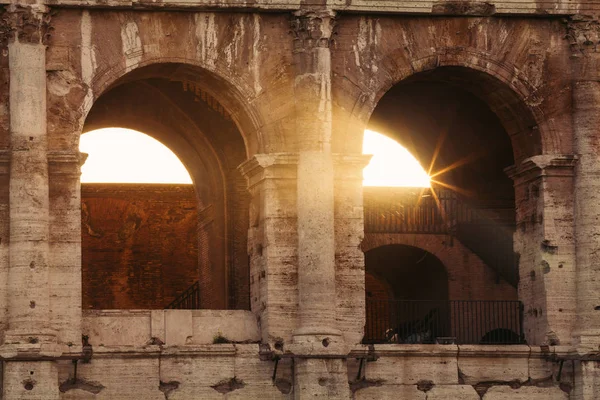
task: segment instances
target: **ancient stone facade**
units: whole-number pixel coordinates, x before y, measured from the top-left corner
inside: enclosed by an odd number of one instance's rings
[[[594,1],[365,1],[127,1],[4,1],[0,19],[0,347],[2,399],[188,399],[193,398],[486,399],[594,399],[600,397],[600,230],[599,217],[600,57],[600,6]],[[361,344],[365,323],[365,283],[362,169],[369,159],[361,154],[363,131],[370,123],[382,126],[404,112],[393,103],[411,106],[409,91],[428,120],[441,121],[454,91],[457,105],[484,106],[492,113],[466,125],[470,112],[462,113],[460,129],[447,130],[447,160],[478,141],[490,151],[478,159],[483,171],[504,169],[514,186],[516,225],[513,248],[519,257],[518,299],[523,302],[526,345],[434,344]],[[206,210],[212,226],[207,240],[215,240],[215,262],[199,276],[204,292],[219,291],[203,310],[82,310],[81,203],[79,136],[84,132],[109,125],[137,129],[159,139],[179,156],[193,178],[198,210]],[[435,153],[435,139],[414,133],[412,139],[419,154]],[[250,310],[232,310],[246,294],[229,291],[231,280],[249,291]],[[233,272],[249,266],[249,277],[220,273],[226,264]],[[419,93],[432,93],[427,110]]]

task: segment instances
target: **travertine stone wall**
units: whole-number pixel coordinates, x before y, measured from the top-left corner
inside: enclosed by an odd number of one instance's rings
[[[0,202],[0,327],[5,329],[0,355],[3,360],[3,399],[110,398],[378,398],[564,398],[593,399],[599,397],[597,349],[600,323],[595,280],[597,155],[596,146],[600,27],[593,2],[434,3],[376,2],[270,2],[170,2],[97,3],[61,0],[52,3],[52,19],[42,3],[30,8],[11,3],[0,15],[0,148],[5,155]],[[380,98],[395,84],[419,74],[419,79],[442,79],[470,91],[488,104],[510,136],[516,165],[514,173],[519,228],[514,245],[520,256],[520,298],[526,306],[529,345],[575,344],[579,348],[387,346],[374,347],[379,360],[365,363],[357,380],[359,358],[369,355],[368,348],[354,348],[362,334],[364,294],[363,258],[358,248],[361,238],[360,156],[363,131]],[[187,341],[205,334],[192,313],[133,315],[147,329],[184,326],[164,337],[178,346],[161,345],[157,338],[146,345],[95,346],[91,363],[78,362],[78,380],[73,382],[73,358],[82,357],[80,297],[78,139],[92,106],[104,103],[103,94],[136,89],[147,95],[132,99],[123,108],[155,98],[168,105],[172,119],[157,126],[186,122],[172,139],[197,167],[195,178],[201,181],[202,161],[211,163],[211,177],[220,174],[238,182],[237,164],[249,159],[240,170],[248,179],[252,199],[249,212],[250,303],[263,346],[260,356],[258,344],[194,344]],[[199,116],[195,95],[207,97],[217,112],[227,114],[239,137],[235,140]],[[173,97],[173,86],[190,88],[191,81],[196,89]],[[282,357],[274,381],[272,352]],[[207,325],[225,329],[229,316]],[[566,16],[562,19],[545,17],[545,12]],[[231,226],[220,230],[225,238],[231,234]],[[132,342],[143,337],[134,332]],[[446,67],[441,74],[427,74]]]

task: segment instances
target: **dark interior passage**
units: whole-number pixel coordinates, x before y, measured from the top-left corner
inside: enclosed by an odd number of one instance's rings
[[[432,254],[424,250],[415,247],[400,245],[390,245],[376,248],[365,253],[365,263],[367,272],[388,284],[395,300],[448,300],[448,276],[444,265]],[[369,290],[367,286],[367,295],[369,298]]]

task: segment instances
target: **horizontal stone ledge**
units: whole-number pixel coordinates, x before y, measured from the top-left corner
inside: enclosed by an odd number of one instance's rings
[[[215,344],[213,345],[196,345],[174,346],[149,345],[145,346],[93,346],[92,363],[94,359],[129,358],[155,358],[191,356],[196,357],[233,357],[240,356],[247,353],[244,349],[238,350],[237,345],[233,344]],[[258,345],[254,345],[256,357],[259,358],[259,350]]]
[[[51,344],[47,344],[43,343],[39,344],[14,344],[6,343],[0,346],[0,360],[7,361],[45,361],[68,360],[81,359],[85,358],[81,345]]]
[[[298,10],[302,7],[322,6],[322,3],[302,2],[298,0],[280,1],[259,0],[250,4],[243,0],[233,0],[216,4],[211,0],[164,0],[160,2],[153,2],[145,0],[117,0],[109,2],[103,2],[91,0],[49,0],[44,3],[52,7],[68,7],[114,9],[182,10],[215,11],[225,10],[232,11],[265,11],[269,12]],[[329,3],[329,8],[334,11],[347,12],[402,14],[425,14],[440,15],[439,7],[434,7],[439,1],[418,0],[414,1],[382,0],[378,1],[368,0],[336,0]],[[599,10],[595,5],[582,0],[567,4],[556,3],[540,9],[539,3],[530,0],[521,2],[509,1],[488,1],[489,7],[494,9],[494,15],[543,15],[554,16],[592,13]],[[443,9],[443,15],[454,16],[481,15],[481,11],[475,12],[468,5],[473,2],[454,2],[463,4],[467,6]],[[0,0],[0,4],[10,4],[10,0]]]
[[[452,357],[465,358],[470,357],[501,358],[505,357],[512,358],[541,358],[543,359],[555,357],[562,358],[570,356],[577,356],[573,349],[567,346],[540,346],[518,345],[458,345],[454,344],[450,345],[432,344],[376,344],[371,346],[361,345],[353,347],[349,353],[349,357],[361,358],[373,355],[377,357]]]

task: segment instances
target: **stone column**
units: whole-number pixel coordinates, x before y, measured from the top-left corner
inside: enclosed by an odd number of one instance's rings
[[[45,46],[42,41],[47,27],[46,14],[33,8],[11,6],[9,10],[14,36],[9,44],[10,90],[11,156],[9,192],[10,210],[10,254],[8,279],[9,295],[9,325],[4,342],[17,343],[55,341],[55,335],[50,325],[48,244],[49,226],[49,196],[46,125],[46,85]],[[32,21],[39,25],[35,31],[30,30]]]
[[[295,86],[295,111],[299,152],[297,178],[298,254],[299,325],[294,334],[294,341],[299,342],[310,341],[321,336],[340,336],[340,331],[334,328],[335,314],[335,289],[334,198],[333,161],[331,151],[332,121],[331,102],[331,56],[329,46],[334,20],[333,13],[326,10],[313,11],[299,11],[293,16],[292,27],[294,35],[294,57],[296,69]]]
[[[296,325],[298,296],[297,279],[297,243],[296,182],[298,155],[289,153],[278,153],[274,154],[258,154],[240,166],[240,171],[247,179],[251,196],[250,209],[250,219],[248,235],[248,251],[250,262],[250,295],[251,309],[257,316],[262,335],[262,340],[278,350],[283,350],[285,345],[291,343],[292,331]]]
[[[527,342],[532,345],[568,345],[571,341],[572,328],[576,317],[575,294],[576,271],[573,220],[573,176],[576,160],[574,156],[543,155],[530,158],[507,171],[514,181],[515,189],[517,227],[514,238],[514,249],[519,258],[519,298],[524,304],[524,331]]]
[[[49,275],[49,198],[46,117],[46,65],[44,40],[48,29],[48,13],[44,6],[37,4],[22,6],[13,4],[8,7],[6,16],[10,25],[8,49],[10,80],[9,98],[11,143],[9,193],[10,239],[10,252],[8,274],[8,327],[1,353],[7,359],[3,369],[3,399],[59,399],[57,367],[53,361],[41,361],[31,362],[27,360],[51,359],[57,355],[56,334],[51,321]]]
[[[326,9],[304,9],[295,13],[292,19],[292,32],[294,36],[294,57],[295,75],[294,84],[296,131],[299,152],[297,175],[298,269],[298,325],[293,334],[293,345],[288,348],[294,359],[294,395],[296,399],[313,398],[349,398],[345,357],[348,352],[336,323],[336,279],[335,256],[334,201],[334,169],[331,148],[332,130],[331,59],[330,46],[334,22],[334,13]]]

